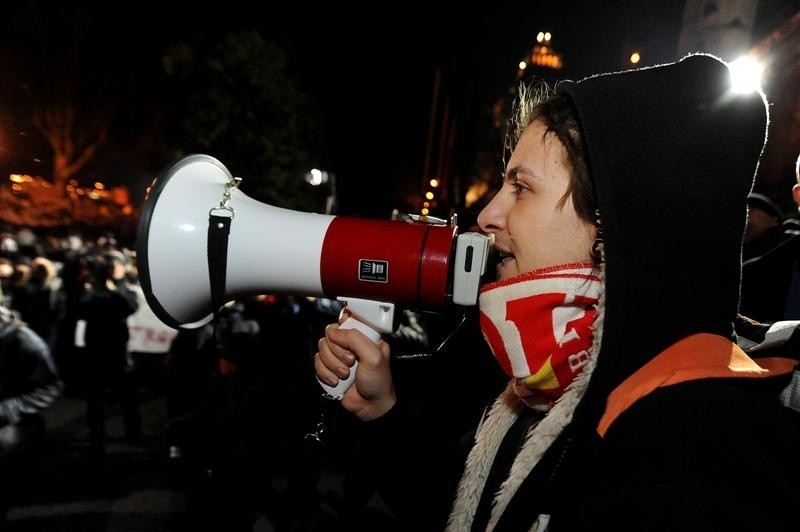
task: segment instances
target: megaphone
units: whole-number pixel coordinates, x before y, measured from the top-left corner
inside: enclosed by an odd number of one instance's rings
[[[441,310],[450,305],[475,305],[480,279],[485,271],[490,242],[489,237],[473,232],[458,234],[454,223],[427,223],[420,218],[409,221],[380,220],[293,211],[253,200],[239,189],[239,182],[219,160],[206,154],[192,154],[173,163],[154,180],[147,193],[137,231],[136,246],[138,272],[147,303],[162,322],[176,328],[195,328],[210,322],[225,302],[244,296],[262,294],[292,294],[337,299],[345,303],[353,317],[341,326],[357,328],[376,341],[396,328],[394,306],[424,310]],[[331,396],[340,396],[350,383],[342,382],[333,390],[322,384]]]

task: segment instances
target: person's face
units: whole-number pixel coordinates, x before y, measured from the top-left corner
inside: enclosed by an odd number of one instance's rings
[[[114,281],[122,280],[125,276],[126,271],[124,263],[121,262],[114,259],[112,267],[111,276]]]
[[[14,267],[13,263],[6,261],[0,261],[0,285],[5,286],[9,282],[13,275],[14,271]]]
[[[501,261],[497,268],[498,280],[510,278],[532,270],[570,263],[592,262],[591,249],[597,231],[593,224],[579,217],[570,195],[562,202],[570,181],[569,165],[563,145],[553,133],[547,134],[544,124],[537,119],[525,130],[508,163],[503,184],[498,193],[480,213],[478,223],[485,232],[495,235],[495,249],[500,253]]]

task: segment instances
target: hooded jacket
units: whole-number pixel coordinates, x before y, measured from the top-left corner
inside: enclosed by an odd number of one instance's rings
[[[710,338],[724,347],[732,343],[739,299],[742,239],[747,213],[746,203],[766,137],[767,107],[760,92],[733,93],[727,65],[710,55],[691,55],[675,63],[594,77],[558,85],[572,100],[578,117],[597,198],[605,245],[604,283],[591,358],[583,372],[543,418],[534,420],[519,446],[503,441],[526,408],[509,388],[498,398],[480,427],[450,515],[448,530],[796,530],[800,524],[791,514],[799,505],[797,446],[800,441],[799,414],[783,407],[777,399],[789,377],[739,378],[750,374],[676,378],[670,362],[657,386],[628,405],[600,435],[599,426],[606,413],[612,392],[651,365],[660,353],[688,338]],[[502,454],[512,453],[509,469],[481,523],[473,522],[487,480]],[[713,360],[710,344],[690,343],[681,356],[690,373]],[[751,374],[765,377],[758,367]]]
[[[43,340],[24,323],[16,319],[12,312],[4,308],[0,308],[0,458],[4,458],[42,435],[43,427],[41,412],[52,405],[61,394],[62,385],[48,347]]]

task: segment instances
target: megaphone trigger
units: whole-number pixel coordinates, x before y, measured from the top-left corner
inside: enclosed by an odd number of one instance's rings
[[[382,334],[388,334],[394,331],[397,325],[395,318],[395,305],[391,303],[354,298],[340,297],[336,299],[346,304],[350,316],[340,324],[340,329],[356,329],[375,342],[379,342]],[[317,380],[325,391],[325,396],[330,399],[341,400],[347,390],[353,384],[358,366],[358,360],[350,369],[350,374],[346,379],[340,380],[336,386],[329,386],[318,378]]]

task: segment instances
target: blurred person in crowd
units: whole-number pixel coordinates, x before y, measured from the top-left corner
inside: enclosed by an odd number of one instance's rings
[[[49,258],[39,256],[31,262],[30,278],[25,283],[16,287],[12,296],[13,308],[19,312],[21,319],[27,323],[34,331],[46,341],[52,354],[55,349],[60,322],[64,317],[66,309],[65,295],[62,288],[62,282],[55,265]]]
[[[6,306],[10,306],[10,298],[7,297],[11,289],[14,270],[14,264],[12,260],[6,257],[0,256],[0,305]]]
[[[82,366],[85,355],[85,346],[76,344],[76,338],[81,335],[76,333],[80,324],[85,323],[80,319],[81,301],[84,299],[95,269],[94,262],[94,255],[91,251],[78,247],[74,248],[70,246],[64,248],[60,273],[62,280],[62,288],[65,298],[65,314],[60,323],[54,356],[56,363],[65,385],[64,394],[71,397],[85,397],[86,383],[86,376]]]
[[[16,290],[28,283],[31,276],[31,268],[30,259],[21,255],[15,260],[14,269],[10,281],[9,297],[13,300],[13,297]]]
[[[125,256],[117,251],[105,250],[93,258],[93,270],[85,286],[79,305],[79,317],[85,321],[85,366],[87,417],[92,455],[100,457],[104,454],[107,436],[105,424],[104,405],[108,393],[121,405],[126,440],[134,445],[146,445],[147,441],[142,428],[142,421],[139,409],[136,385],[127,348],[129,336],[127,318],[138,309],[137,295],[127,286],[125,279]]]
[[[262,409],[256,413],[249,411],[259,382],[279,380],[285,376],[253,365],[253,358],[268,359],[255,344],[260,325],[248,315],[243,302],[233,301],[224,306],[215,321],[193,329],[179,329],[165,360],[167,379],[167,437],[173,468],[173,480],[186,489],[189,525],[217,529],[251,531],[257,508],[255,499],[262,491],[255,492],[247,488],[255,482],[265,482],[268,473],[259,467],[260,454],[269,454],[270,448],[253,448],[248,445],[247,432],[259,429],[272,430],[274,438],[280,438],[269,411]]]
[[[116,237],[113,232],[107,231],[98,236],[95,242],[97,248],[102,249],[111,249],[118,250],[118,241]]]
[[[0,233],[0,256],[8,258],[15,258],[19,250],[19,246],[15,235],[8,229],[4,229],[2,233]]]
[[[746,223],[743,244],[743,260],[747,259],[760,254],[774,246],[773,240],[782,241],[780,227],[784,214],[780,207],[768,195],[752,192],[748,196],[748,218]]]
[[[786,304],[785,315],[785,319],[800,320],[800,254],[795,256],[792,271],[792,275]],[[795,176],[797,181],[792,190],[794,203],[797,205],[797,212],[800,213],[800,154],[795,163]],[[787,233],[793,234],[796,238],[800,237],[800,218],[796,217],[791,217],[794,222],[785,224],[787,228]]]
[[[60,395],[62,386],[59,376],[51,358],[47,344],[9,309],[0,306],[0,470],[2,477],[0,484],[0,524],[13,500],[15,486],[19,483],[18,475],[22,475],[29,458],[34,458],[45,435],[45,424],[41,411],[51,406]]]
[[[742,280],[740,312],[747,317],[764,322],[773,322],[784,319],[794,263],[800,256],[800,237],[792,232],[787,225],[782,223],[785,217],[779,206],[768,196],[758,193],[751,193],[748,197],[748,214],[742,256]]]
[[[371,469],[409,530],[493,530],[795,530],[797,526],[800,418],[778,400],[798,360],[784,356],[754,360],[735,343],[743,236],[749,192],[765,140],[768,108],[761,92],[733,93],[727,65],[711,55],[695,54],[673,63],[561,83],[541,100],[521,89],[509,135],[511,153],[500,190],[478,216],[481,229],[495,236],[498,280],[481,288],[479,323],[484,337],[510,381],[482,419],[475,436],[461,440],[471,447],[465,466],[451,446],[413,428],[418,413],[408,408],[393,378],[389,343],[374,343],[357,330],[328,325],[315,358],[316,375],[331,386],[347,376],[356,359],[360,364],[339,405],[362,420],[362,467]],[[471,379],[442,380],[443,393],[458,416],[458,403],[485,374],[474,374]]]
[[[44,254],[42,246],[37,235],[31,228],[24,227],[17,230],[16,237],[18,248],[18,255],[25,257],[29,260]]]

